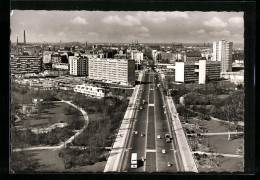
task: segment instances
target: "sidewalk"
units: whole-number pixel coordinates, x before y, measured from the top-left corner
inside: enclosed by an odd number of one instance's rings
[[[220,119],[212,117],[213,116],[210,116],[211,120],[222,122],[227,123],[229,123],[229,121],[220,120]],[[244,122],[240,121],[238,121],[238,125],[243,126],[244,126]],[[234,122],[230,122],[230,124],[234,124]]]
[[[215,153],[211,153],[199,151],[194,151],[191,153],[195,154],[196,153],[201,154],[214,155],[218,156],[216,155],[221,155],[225,157],[233,157],[242,158],[245,156],[233,154],[225,154]]]
[[[204,136],[209,135],[221,135],[236,134],[242,134],[245,132],[220,132],[218,133],[201,133],[195,134],[197,133],[193,134],[195,133],[190,134],[186,134],[186,135],[197,136],[198,134],[202,135],[206,135]]]
[[[166,97],[167,101],[168,108],[171,114],[172,122],[173,123],[174,131],[176,136],[177,142],[181,156],[185,172],[198,172],[195,162],[193,158],[192,153],[189,146],[185,135],[180,121],[173,101],[171,97]]]
[[[124,153],[125,151],[127,142],[130,135],[133,122],[134,113],[136,109],[135,105],[138,94],[140,91],[140,85],[136,85],[133,93],[130,99],[130,101],[127,109],[116,138],[109,157],[105,167],[104,172],[119,172],[121,167],[122,162]],[[138,79],[138,81],[141,81],[143,76],[143,72],[140,72]]]

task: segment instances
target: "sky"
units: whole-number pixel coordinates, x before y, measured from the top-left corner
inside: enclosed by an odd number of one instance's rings
[[[243,12],[192,12],[186,11],[182,12],[178,11],[166,12],[161,11],[157,12],[153,11],[70,11],[28,11],[15,10],[11,12],[11,33],[10,37],[12,42],[16,42],[16,38],[19,37],[19,42],[23,42],[23,31],[26,30],[26,42],[61,42],[78,42],[99,43],[103,42],[118,43],[130,43],[138,41],[140,43],[170,43],[174,42],[191,43],[198,43],[218,41],[224,39],[231,42],[238,43],[243,43],[244,39],[244,27]]]

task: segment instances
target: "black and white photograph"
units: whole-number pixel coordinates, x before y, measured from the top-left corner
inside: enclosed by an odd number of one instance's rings
[[[111,173],[164,173],[173,174],[178,173],[245,172],[245,159],[244,150],[245,146],[244,129],[245,98],[244,67],[244,12],[219,11],[104,11],[12,10],[10,14],[10,165],[10,173],[64,173],[68,172],[83,173],[88,172]]]

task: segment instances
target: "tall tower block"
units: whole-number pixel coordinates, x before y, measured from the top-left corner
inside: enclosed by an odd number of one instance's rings
[[[26,44],[26,40],[25,29],[24,32],[24,44]]]

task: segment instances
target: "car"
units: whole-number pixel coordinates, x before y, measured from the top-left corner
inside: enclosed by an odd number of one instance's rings
[[[134,131],[134,134],[138,134],[138,131]]]
[[[170,138],[170,135],[169,134],[165,134],[165,138],[168,138],[166,137]]]
[[[144,109],[142,108],[144,107],[140,106],[140,110]]]
[[[165,154],[166,154],[166,150],[164,149],[162,149],[162,153]]]
[[[142,133],[141,132],[141,137],[144,137],[146,135]]]
[[[158,137],[156,138],[161,139],[161,136],[159,135],[156,136]]]
[[[167,164],[168,167],[171,167],[172,165],[169,161]]]
[[[167,114],[166,110],[165,112],[164,110],[164,114]]]

